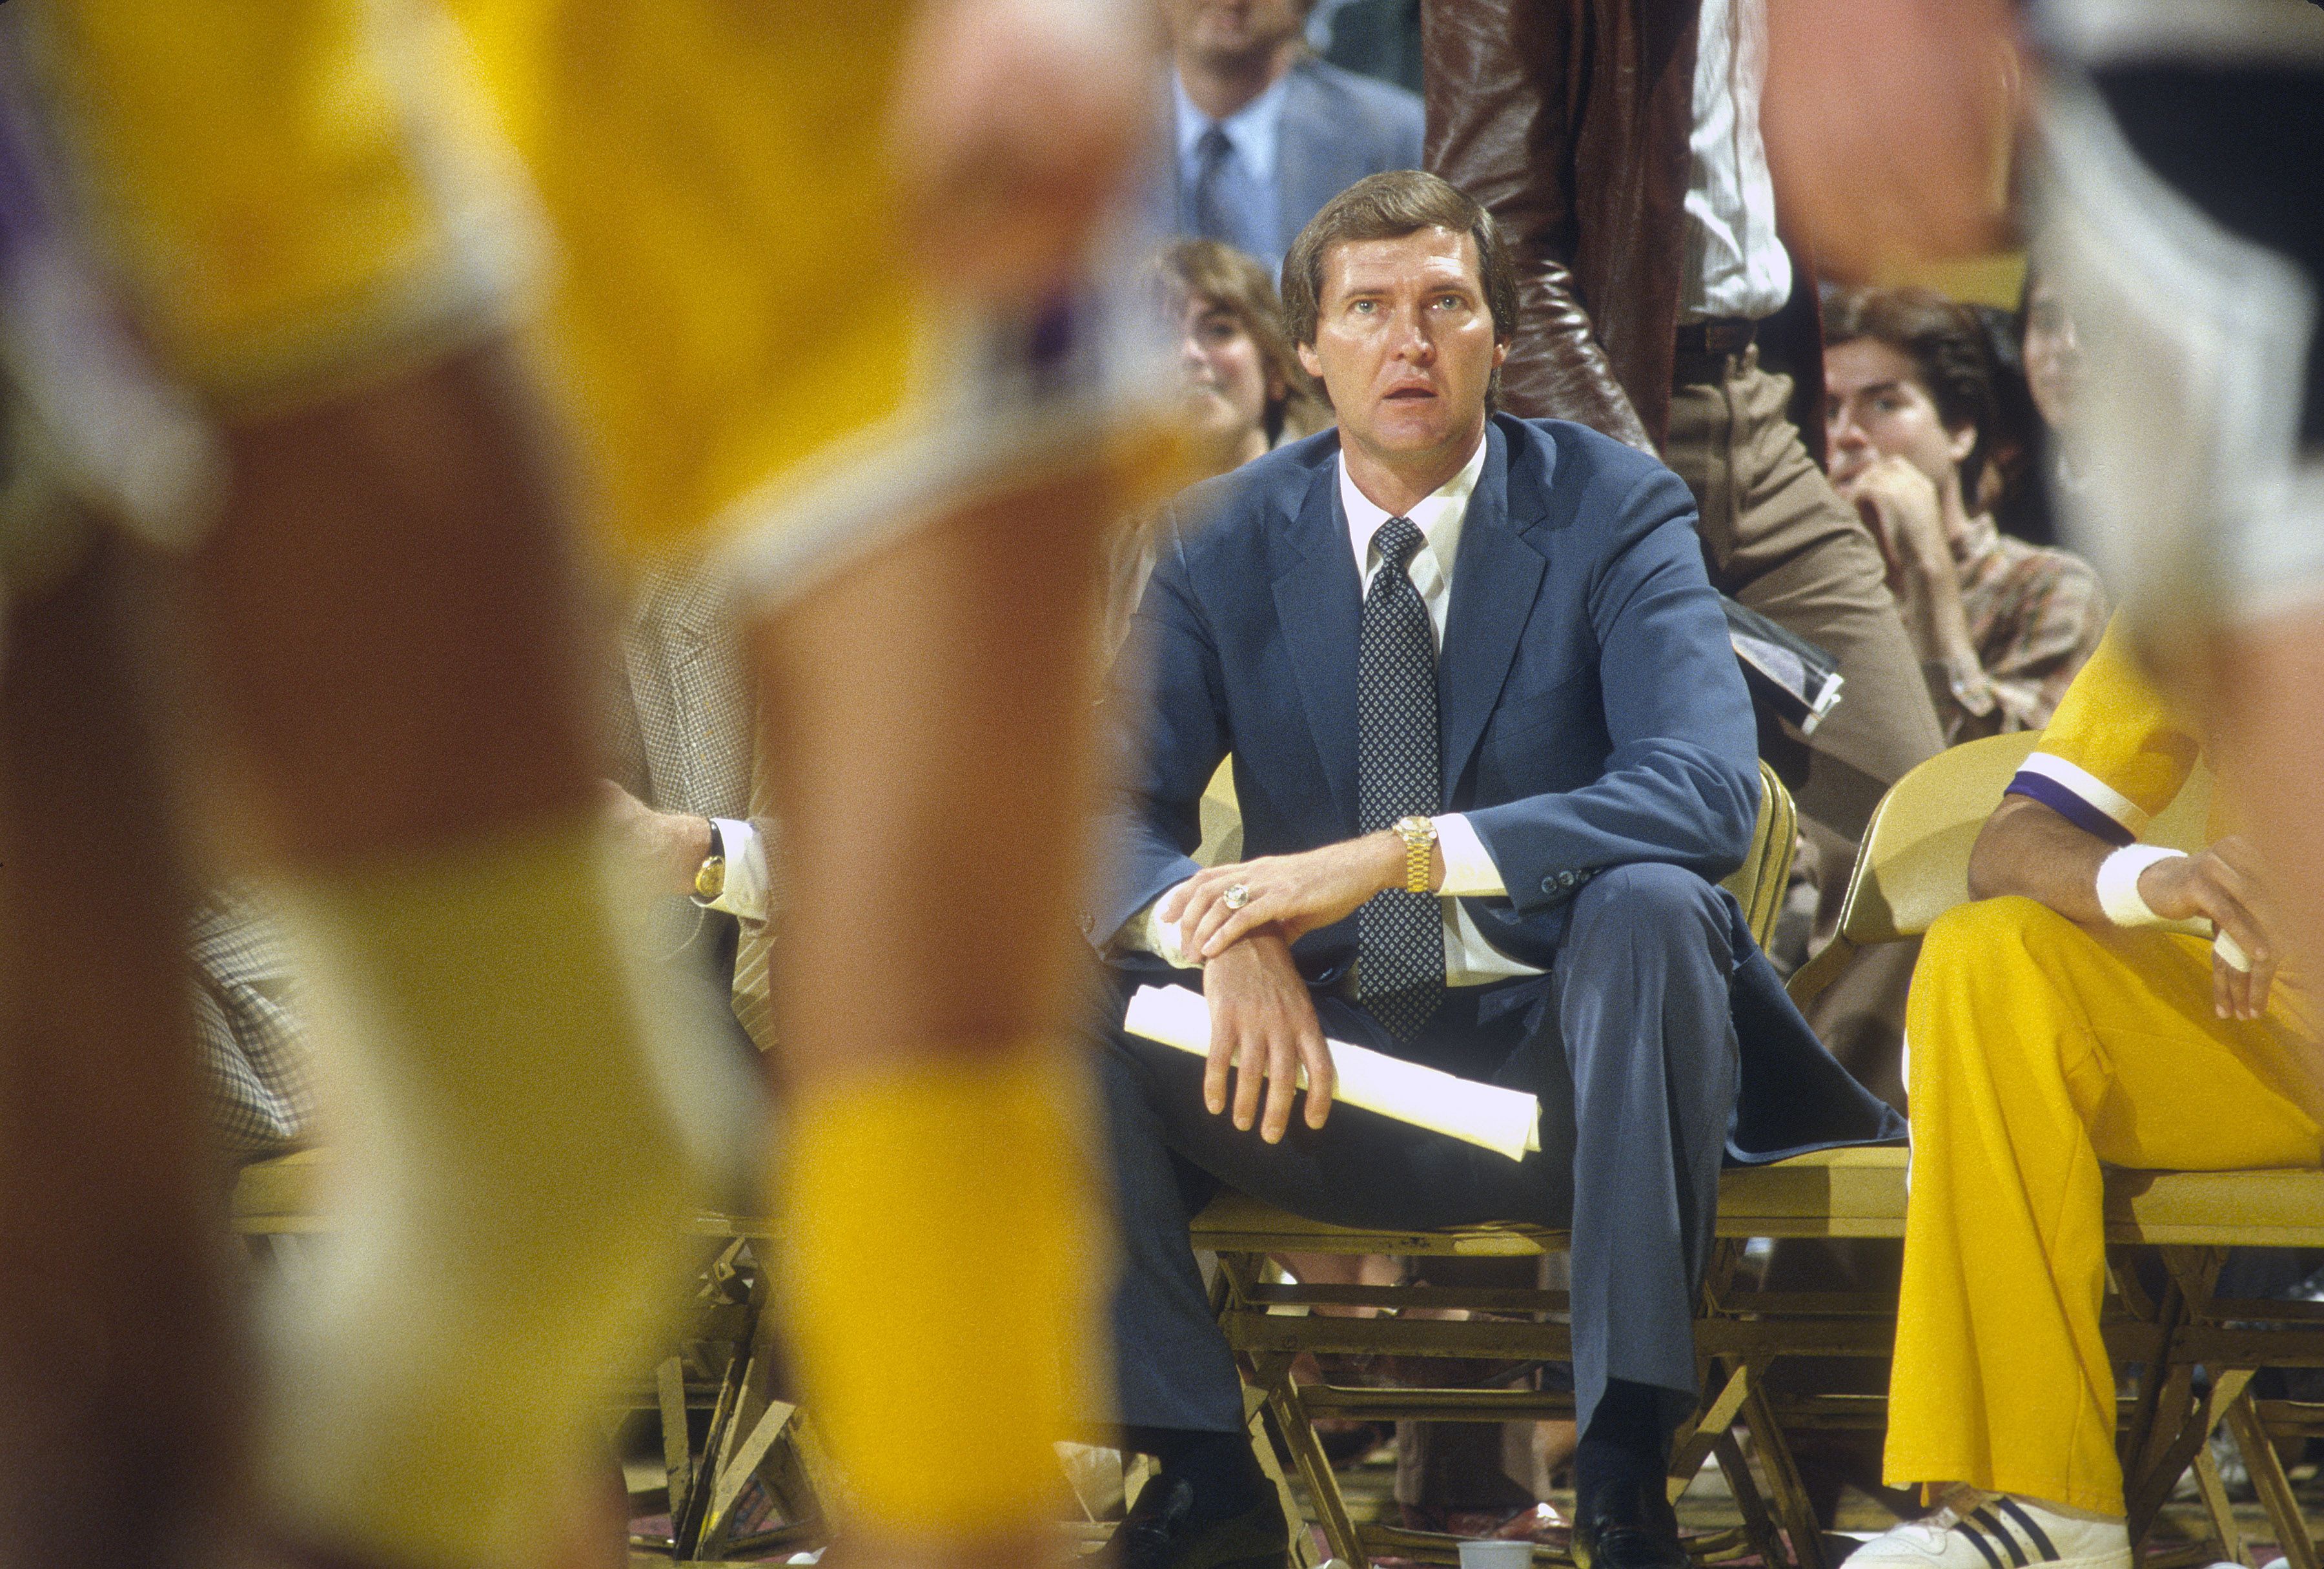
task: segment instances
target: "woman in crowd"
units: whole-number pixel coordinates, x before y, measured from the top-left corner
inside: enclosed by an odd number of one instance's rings
[[[1310,435],[1330,424],[1329,408],[1300,365],[1285,332],[1276,285],[1257,259],[1215,240],[1192,239],[1172,243],[1153,261],[1149,279],[1157,307],[1175,335],[1181,383],[1180,412],[1190,446],[1192,476],[1198,480],[1223,474],[1286,441]],[[1150,516],[1141,516],[1124,528],[1113,549],[1106,622],[1108,650],[1119,648],[1153,564]]]
[[[1888,561],[1890,584],[1923,660],[1949,742],[2043,725],[2104,630],[2107,606],[2094,572],[2077,557],[2004,536],[1978,502],[1988,435],[1997,421],[1991,369],[1979,328],[1964,309],[1925,289],[1844,290],[1826,301],[1824,320],[1828,460],[1834,488],[1860,509]]]

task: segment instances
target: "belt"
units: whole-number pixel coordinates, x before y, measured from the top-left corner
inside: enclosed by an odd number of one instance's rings
[[[1729,318],[1680,324],[1675,330],[1676,355],[1683,357],[1712,357],[1741,353],[1754,343],[1757,323],[1751,318]]]

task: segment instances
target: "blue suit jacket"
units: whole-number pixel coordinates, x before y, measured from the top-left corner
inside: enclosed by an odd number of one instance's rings
[[[1285,250],[1322,206],[1360,179],[1384,171],[1422,168],[1425,116],[1420,98],[1405,89],[1312,59],[1302,59],[1287,71],[1278,137],[1276,175],[1278,243]],[[1164,166],[1150,185],[1151,220],[1160,233],[1177,232],[1184,202],[1175,134],[1163,135]],[[1163,98],[1165,127],[1175,123],[1167,90]]]
[[[1545,970],[1563,938],[1572,897],[1599,869],[1635,862],[1669,862],[1715,882],[1742,863],[1759,807],[1755,724],[1717,597],[1707,582],[1688,489],[1655,459],[1574,423],[1495,416],[1462,534],[1437,673],[1445,809],[1465,812],[1501,873],[1508,896],[1463,901],[1489,943]],[[1184,494],[1167,521],[1111,708],[1117,790],[1103,820],[1111,874],[1087,929],[1102,940],[1194,870],[1201,795],[1221,759],[1231,752],[1247,856],[1295,853],[1357,835],[1357,652],[1361,589],[1339,495],[1336,431],[1324,431]],[[1739,963],[1734,990],[1743,1087],[1730,1154],[1756,1160],[1817,1145],[1901,1134],[1901,1124],[1839,1068],[1792,1006],[1729,900]],[[1305,936],[1294,951],[1310,981],[1328,985],[1355,959],[1354,918]]]

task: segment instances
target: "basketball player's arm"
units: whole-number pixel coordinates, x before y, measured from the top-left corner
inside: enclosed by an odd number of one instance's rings
[[[2140,872],[2136,889],[2150,909],[2163,920],[2209,920],[2234,940],[2252,963],[2245,972],[2214,956],[2214,1006],[2222,1018],[2257,1019],[2264,1011],[2281,955],[2273,938],[2257,856],[2246,840],[2231,835],[2196,854],[2157,861]],[[2023,795],[2009,795],[1987,822],[1973,848],[1969,871],[1969,889],[1976,899],[2025,896],[2084,926],[2105,929],[2113,924],[2098,902],[2096,887],[2099,868],[2117,846],[2083,829],[2047,805]]]

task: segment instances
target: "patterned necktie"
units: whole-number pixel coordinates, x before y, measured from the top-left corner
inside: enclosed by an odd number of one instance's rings
[[[1222,127],[1213,125],[1203,133],[1196,144],[1196,171],[1190,193],[1190,227],[1199,236],[1218,240],[1265,259],[1272,247],[1258,231],[1259,189],[1235,154],[1235,147]]]
[[[1402,817],[1435,815],[1441,806],[1439,725],[1434,632],[1427,607],[1406,569],[1424,538],[1410,520],[1397,516],[1383,523],[1374,537],[1384,561],[1364,601],[1360,618],[1359,688],[1359,826],[1366,834],[1388,828]],[[1416,1035],[1443,1001],[1445,981],[1443,912],[1437,896],[1396,889],[1376,893],[1359,911],[1358,998],[1401,1041]]]

